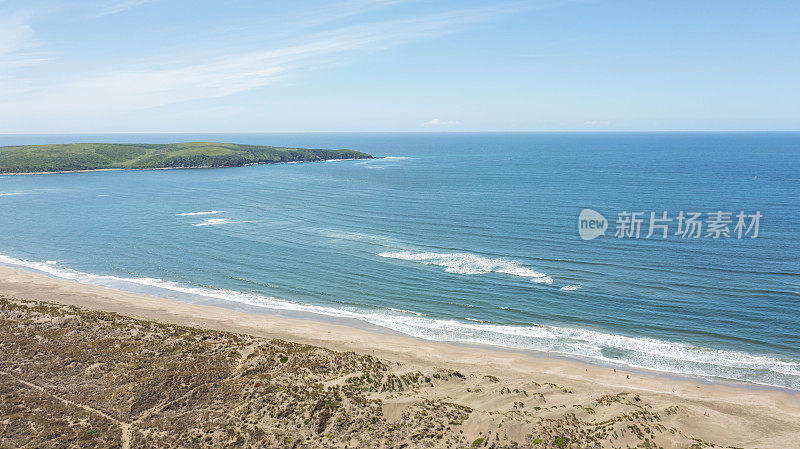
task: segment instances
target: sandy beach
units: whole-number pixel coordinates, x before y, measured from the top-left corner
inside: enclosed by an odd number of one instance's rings
[[[634,411],[653,413],[658,423],[650,438],[646,432],[644,439],[661,447],[702,447],[707,444],[722,447],[793,448],[800,439],[800,395],[778,390],[698,382],[608,368],[573,361],[495,350],[424,341],[407,337],[370,332],[352,327],[309,320],[242,313],[226,308],[186,303],[77,283],[0,266],[0,295],[7,299],[32,300],[74,306],[93,311],[111,312],[138,319],[244,335],[264,339],[274,339],[326,348],[333,351],[349,351],[387,361],[393,373],[400,375],[419,372],[431,381],[418,388],[410,388],[401,394],[380,397],[383,417],[388,422],[402,421],[403,412],[418,403],[435,401],[456,405],[470,411],[464,421],[443,431],[459,437],[437,443],[442,447],[459,447],[459,441],[492,444],[488,435],[497,439],[495,448],[516,445],[523,447],[583,447],[578,433],[564,440],[533,439],[531,422],[561,422],[565,419],[575,421],[577,428],[589,428],[603,421],[626,422]],[[631,427],[621,426],[614,435],[592,440],[592,447],[637,447],[640,443]],[[5,360],[3,370],[16,365],[28,383],[44,388],[50,382],[20,368],[20,361]],[[437,382],[440,372],[458,372],[459,382]],[[325,444],[346,447],[332,440]],[[378,447],[387,447],[391,445],[376,441]]]

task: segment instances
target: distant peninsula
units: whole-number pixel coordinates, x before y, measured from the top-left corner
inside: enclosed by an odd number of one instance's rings
[[[351,159],[373,159],[370,154],[349,150],[310,149],[224,143],[191,142],[164,144],[125,144],[89,143],[13,146],[0,147],[0,174],[15,174],[103,170],[226,167],[285,162],[306,162]]]

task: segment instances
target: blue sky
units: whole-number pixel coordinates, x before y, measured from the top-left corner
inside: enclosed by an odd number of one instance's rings
[[[133,132],[468,131],[800,130],[800,3],[793,1],[508,1],[504,2],[377,0],[312,1],[188,0],[0,0],[0,133]]]

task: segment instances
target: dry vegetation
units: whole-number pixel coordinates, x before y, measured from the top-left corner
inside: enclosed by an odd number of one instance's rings
[[[621,392],[595,397],[573,393],[568,387],[551,384],[512,385],[501,378],[448,370],[410,371],[401,365],[354,353],[341,353],[299,344],[138,320],[110,313],[88,311],[68,306],[0,298],[0,447],[7,448],[265,448],[409,448],[420,447],[501,448],[640,448],[712,447],[679,431],[682,411],[676,407],[656,410],[638,395]]]

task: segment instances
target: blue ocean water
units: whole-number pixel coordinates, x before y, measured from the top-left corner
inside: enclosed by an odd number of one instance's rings
[[[489,344],[561,354],[627,366],[800,389],[800,133],[650,133],[548,134],[268,134],[202,135],[3,135],[0,145],[77,142],[147,142],[212,141],[323,148],[348,148],[388,157],[375,160],[250,166],[238,168],[77,173],[0,177],[0,261],[90,283],[203,296],[219,301],[353,318],[425,339]],[[732,212],[731,238],[681,238],[674,221],[668,238],[645,238],[651,211],[674,218],[679,211]],[[579,238],[577,216],[586,207],[602,213],[610,222],[606,235],[587,242]],[[621,211],[645,213],[641,238],[614,238],[615,221]],[[758,238],[736,238],[734,227],[738,212],[761,213]]]

